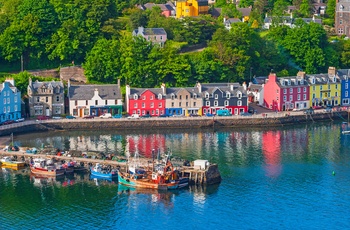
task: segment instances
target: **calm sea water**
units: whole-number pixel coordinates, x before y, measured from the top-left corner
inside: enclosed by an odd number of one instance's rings
[[[150,158],[152,149],[159,149],[163,152],[170,148],[174,157],[185,158],[190,160],[205,159],[218,164],[223,179],[220,184],[209,186],[194,186],[174,192],[162,192],[147,190],[134,190],[118,185],[117,181],[107,181],[90,178],[88,174],[77,174],[73,176],[54,179],[38,178],[31,175],[27,169],[18,171],[3,169],[0,173],[0,229],[350,229],[350,135],[341,135],[341,123],[324,123],[271,129],[252,129],[209,131],[145,132],[137,133],[95,132],[63,132],[16,136],[14,140],[19,146],[36,146],[49,145],[62,150],[75,149],[85,151],[99,151],[121,155],[139,153]]]

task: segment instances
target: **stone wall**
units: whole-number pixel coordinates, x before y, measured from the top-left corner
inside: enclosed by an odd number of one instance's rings
[[[60,130],[118,130],[129,131],[133,130],[172,129],[197,129],[208,128],[243,127],[268,127],[290,125],[304,123],[311,123],[321,121],[345,120],[348,116],[347,112],[334,113],[321,113],[312,115],[312,117],[306,115],[264,118],[259,116],[254,118],[230,117],[219,117],[209,118],[205,117],[201,118],[179,118],[173,119],[169,118],[141,119],[134,120],[126,119],[107,119],[103,120],[98,118],[89,120],[80,119],[74,120],[69,120],[65,119],[61,120],[51,120],[36,122],[17,124],[17,127],[10,126],[9,128],[0,130],[0,136],[10,135],[12,133],[25,133]]]

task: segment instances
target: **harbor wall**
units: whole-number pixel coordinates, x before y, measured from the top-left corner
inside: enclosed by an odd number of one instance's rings
[[[237,116],[233,117],[195,117],[173,118],[157,118],[135,119],[128,119],[124,118],[120,119],[104,119],[100,118],[90,119],[71,119],[49,120],[39,121],[31,120],[0,127],[0,136],[7,136],[13,134],[41,132],[60,130],[134,130],[171,129],[189,129],[237,127],[266,127],[290,125],[304,123],[312,123],[322,121],[332,121],[339,120],[346,121],[348,117],[348,111],[341,111],[343,112],[329,113],[319,113],[311,115],[294,115],[271,113],[266,116],[260,114],[249,117],[241,117]]]

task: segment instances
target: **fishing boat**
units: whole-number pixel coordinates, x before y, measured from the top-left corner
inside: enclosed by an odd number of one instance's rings
[[[112,170],[110,166],[105,167],[101,167],[103,166],[99,163],[95,163],[97,164],[95,166],[90,168],[90,171],[91,175],[96,177],[103,178],[117,178],[118,176],[117,171],[113,169]]]
[[[25,162],[15,161],[14,161],[8,156],[3,157],[0,161],[0,165],[2,166],[16,169],[25,167]]]
[[[64,162],[66,163],[62,164],[62,166],[64,169],[66,174],[70,173],[74,173],[74,164],[76,164],[72,161],[67,161],[69,162]]]
[[[48,176],[59,176],[64,175],[65,171],[65,170],[62,166],[55,163],[51,160],[49,160],[41,158],[35,158],[31,164],[30,168],[32,173],[37,175]]]

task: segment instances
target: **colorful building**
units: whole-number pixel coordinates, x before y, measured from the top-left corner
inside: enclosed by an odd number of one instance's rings
[[[69,113],[74,116],[83,117],[88,115],[99,116],[105,113],[110,113],[113,115],[118,114],[122,115],[122,109],[123,105],[122,102],[122,98],[119,84],[97,85],[71,85],[69,80],[68,85]]]
[[[21,118],[21,92],[15,87],[15,83],[14,79],[7,79],[1,84],[0,85],[0,123],[9,120],[17,120],[17,119]]]
[[[203,102],[197,87],[187,88],[165,88],[165,84],[161,85],[163,86],[161,87],[165,89],[166,95],[166,114],[173,115],[187,116],[193,114],[203,115],[202,114],[202,110],[201,110]]]
[[[208,14],[209,8],[208,4],[208,0],[180,0],[176,1],[176,18],[189,17],[197,16],[201,14]]]
[[[218,110],[227,110],[233,115],[238,115],[244,112],[248,112],[248,97],[246,93],[247,89],[242,86],[238,83],[211,83],[203,84],[197,83],[197,87],[199,92],[203,100],[202,114],[216,114]]]
[[[341,100],[340,104],[343,106],[350,106],[350,83],[349,79],[350,73],[350,69],[341,69],[336,71],[341,84]]]
[[[329,106],[336,106],[340,105],[341,99],[341,82],[340,78],[336,75],[336,69],[333,67],[329,67],[328,74],[307,74],[307,80],[310,87],[310,105],[314,107],[331,105]]]
[[[151,89],[143,88],[131,88],[128,84],[126,87],[126,100],[125,98],[126,106],[126,111],[130,114],[135,114],[144,115],[148,114],[152,116],[157,116],[165,114],[165,88],[149,88]]]
[[[271,73],[268,78],[264,86],[264,105],[265,107],[275,111],[286,111],[295,109],[296,110],[307,109],[310,107],[309,98],[310,96],[308,83],[305,79],[305,72],[299,72],[297,76],[293,77],[289,77],[277,78],[276,73]]]

